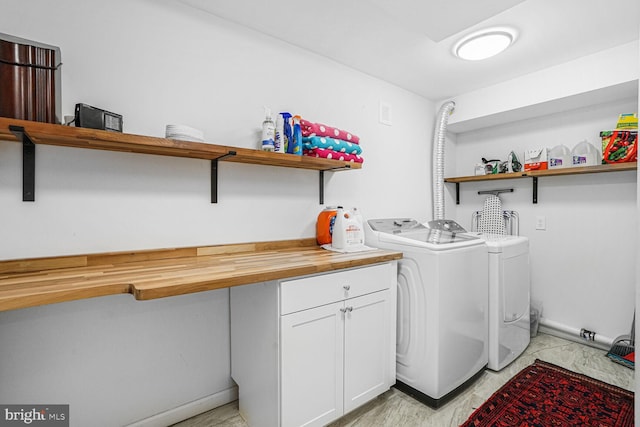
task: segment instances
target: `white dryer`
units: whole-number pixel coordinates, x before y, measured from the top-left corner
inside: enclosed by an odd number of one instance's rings
[[[411,218],[371,219],[365,225],[365,242],[367,246],[403,251],[403,258],[398,261],[397,380],[396,387],[432,406],[437,407],[451,398],[481,374],[488,361],[488,254],[484,239],[472,235],[428,228]]]
[[[529,238],[521,236],[481,234],[488,247],[489,259],[489,349],[488,368],[495,371],[499,371],[513,361],[526,349],[530,342],[530,275],[529,252]]]

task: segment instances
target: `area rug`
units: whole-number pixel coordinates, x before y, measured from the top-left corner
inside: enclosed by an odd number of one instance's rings
[[[532,365],[524,369],[490,397],[483,405],[479,407],[461,427],[544,427],[587,426],[610,427],[634,427],[634,393],[589,377],[537,359]]]

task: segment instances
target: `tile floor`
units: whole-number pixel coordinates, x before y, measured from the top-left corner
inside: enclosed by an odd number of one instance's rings
[[[607,359],[605,351],[545,334],[539,334],[531,342],[524,354],[500,372],[485,370],[481,377],[462,393],[440,408],[435,410],[417,401],[394,388],[342,418],[331,424],[330,427],[412,426],[435,427],[458,426],[465,421],[472,412],[521,369],[531,364],[537,358],[618,386],[630,390],[635,389],[634,371]],[[248,427],[238,412],[237,401],[222,406],[174,425],[178,427],[210,427],[215,426]]]

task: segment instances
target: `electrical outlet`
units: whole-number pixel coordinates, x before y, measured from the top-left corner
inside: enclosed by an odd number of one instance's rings
[[[544,216],[537,216],[536,219],[536,224],[535,226],[536,230],[546,230],[546,217]]]

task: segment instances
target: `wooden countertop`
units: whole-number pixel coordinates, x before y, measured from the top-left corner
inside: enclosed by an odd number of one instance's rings
[[[361,266],[400,259],[403,253],[383,250],[344,254],[328,251],[317,246],[314,239],[295,240],[126,252],[0,261],[0,311],[9,310],[102,296],[130,293],[138,300],[146,300],[224,288]]]

